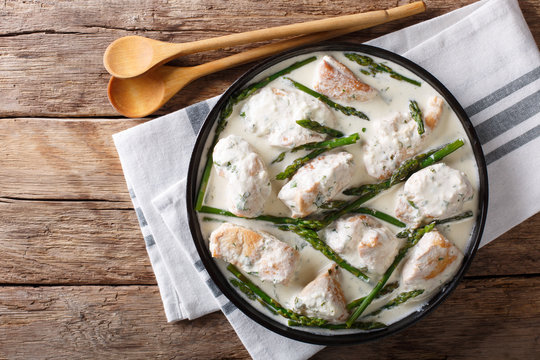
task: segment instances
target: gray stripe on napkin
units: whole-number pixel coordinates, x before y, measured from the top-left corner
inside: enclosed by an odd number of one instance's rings
[[[129,195],[131,199],[135,199],[136,197],[136,196],[133,189],[132,188],[128,188]]]
[[[227,315],[231,313],[237,309],[235,305],[231,302],[229,301],[222,307],[222,311],[223,311],[225,315]]]
[[[145,235],[144,239],[146,246],[149,247],[155,245],[155,241],[153,236],[154,235],[150,234],[146,236]]]
[[[538,67],[533,70],[525,74],[485,97],[481,99],[469,106],[465,110],[470,117],[478,113],[520,89],[540,78],[540,67]]]
[[[213,279],[208,278],[206,281],[206,283],[209,288],[213,294],[216,298],[222,295],[223,295],[221,291],[217,286],[212,280]]]
[[[194,263],[194,265],[195,267],[198,272],[200,272],[204,270],[205,269],[204,265],[200,259],[198,260]]]
[[[135,209],[138,220],[140,224],[141,228],[147,226],[148,224],[144,215],[141,208],[139,207],[138,207]]]
[[[204,101],[193,105],[186,108],[186,112],[195,134],[198,134],[204,120],[208,114],[210,110],[209,106],[206,101]]]
[[[532,116],[540,112],[540,91],[536,91],[536,92],[524,98],[520,101],[501,112],[488,119],[475,127],[477,133],[482,144],[486,143],[510,129],[528,119]]]
[[[497,148],[486,155],[486,162],[488,165],[504,156],[509,153],[533,140],[540,136],[540,125],[533,128],[503,145]],[[536,156],[533,153],[532,156]]]

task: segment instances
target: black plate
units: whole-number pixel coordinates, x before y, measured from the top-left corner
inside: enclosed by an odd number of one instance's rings
[[[262,62],[248,71],[235,82],[218,101],[208,115],[200,131],[195,144],[188,171],[186,199],[189,225],[199,255],[210,276],[225,296],[245,314],[261,325],[281,335],[297,340],[314,344],[335,345],[357,344],[390,335],[406,328],[425,316],[445,300],[456,287],[471,262],[480,242],[486,218],[488,199],[487,169],[480,142],[466,113],[451,93],[431,74],[416,64],[394,53],[376,47],[354,44],[339,43],[304,47],[285,52]],[[200,166],[202,155],[206,156],[205,146],[208,138],[213,132],[216,119],[230,95],[246,86],[253,77],[272,66],[289,58],[318,51],[350,51],[368,54],[394,62],[408,69],[429,84],[442,95],[447,103],[453,110],[463,125],[473,149],[479,173],[480,181],[477,218],[468,248],[465,252],[463,262],[453,280],[434,296],[421,311],[415,312],[385,328],[352,334],[319,335],[286,326],[256,309],[231,286],[212,258],[201,233],[198,218],[194,208],[200,179],[204,164]]]

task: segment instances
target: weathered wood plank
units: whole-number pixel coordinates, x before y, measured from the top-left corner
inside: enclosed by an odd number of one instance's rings
[[[130,201],[121,167],[113,141],[112,134],[141,123],[141,120],[111,119],[80,120],[76,119],[0,119],[0,197],[10,197],[36,199],[84,199],[116,201]]]
[[[465,276],[481,276],[531,274],[540,274],[538,260],[540,257],[540,242],[538,241],[540,232],[540,213],[539,213],[510,230],[489,244],[479,250]]]
[[[0,269],[5,274],[3,283],[102,284],[153,283],[154,279],[149,266],[135,215],[132,210],[123,175],[112,140],[111,134],[139,123],[141,121],[106,119],[0,119],[0,201],[1,216],[0,221],[0,245],[10,251],[0,252]],[[538,273],[537,260],[540,256],[540,244],[536,241],[540,228],[540,215],[513,229],[478,254],[468,274],[472,276],[522,274]],[[85,202],[61,201],[75,199],[104,201]],[[38,201],[45,199],[56,201]]]
[[[19,286],[0,286],[0,358],[121,358],[250,358],[222,315],[213,314],[192,322],[166,324],[162,306],[134,212],[131,208],[122,173],[110,135],[139,122],[114,119],[57,120],[39,119],[3,119],[0,123],[0,283]],[[294,3],[284,0],[267,2],[242,0],[224,2],[219,0],[169,2],[165,0],[85,1],[7,0],[0,3],[0,117],[15,116],[117,116],[104,95],[108,77],[101,64],[102,52],[111,40],[126,35],[137,34],[168,41],[189,41],[259,28],[346,14],[394,5],[405,1],[327,1],[310,0]],[[486,279],[467,278],[441,308],[419,324],[387,340],[354,347],[326,349],[315,358],[405,358],[539,358],[539,276],[524,277]],[[467,276],[494,276],[538,273],[540,215],[536,215],[479,251]],[[251,65],[247,65],[199,80],[189,86],[159,113],[165,113],[221,93],[238,76]],[[475,0],[427,0],[429,11],[417,17],[378,27],[342,39],[360,42],[444,13]],[[540,2],[532,0],[519,1],[537,43],[540,38]],[[176,64],[192,65],[235,53],[240,49],[227,49],[186,57]],[[98,285],[94,286],[25,286],[37,284]],[[147,286],[102,286],[106,284],[151,284]]]
[[[130,203],[120,202],[100,202],[20,201],[0,198],[0,249],[0,273],[2,277],[1,284],[154,284],[155,280],[148,258],[135,214]],[[537,240],[540,229],[540,213],[505,234],[477,254],[466,276],[498,276],[528,274],[538,274],[538,258],[540,258],[540,244]]]
[[[336,358],[357,359],[360,353],[362,358],[381,359],[537,359],[540,354],[540,343],[538,337],[540,331],[539,312],[540,302],[538,298],[540,279],[537,277],[528,279],[498,279],[466,281],[462,283],[450,298],[430,315],[412,327],[390,338],[375,342],[357,346],[338,348],[328,348],[316,355],[314,359]]]
[[[0,200],[0,265],[1,283],[10,284],[155,284],[155,278],[151,268],[135,213],[128,203],[104,202],[49,202]]]
[[[204,359],[223,358],[248,359],[248,355],[223,315],[215,313],[194,321],[183,321],[176,324],[166,324],[157,288],[153,286],[110,287],[106,286],[78,287],[0,287],[0,357],[13,359],[42,358],[110,358],[116,356],[135,358],[191,358]],[[338,358],[343,359],[357,359],[360,353],[364,359],[421,359],[464,358],[486,359],[503,358],[534,359],[540,354],[540,345],[538,341],[540,308],[540,277],[528,278],[509,278],[482,280],[467,280],[432,314],[412,327],[387,339],[356,346],[327,348],[315,356],[316,359]]]
[[[64,0],[52,2],[45,0],[24,1],[8,0],[1,4],[0,23],[0,35],[13,35],[36,32],[68,32],[91,33],[98,29],[153,32],[204,31],[208,37],[213,32],[240,32],[259,28],[262,22],[268,27],[282,25],[286,23],[315,20],[321,18],[388,8],[415,1],[413,0],[392,0],[364,1],[340,0],[328,2],[310,0],[297,4],[284,0],[278,0],[267,2],[248,0],[227,1],[211,0],[172,2],[164,0],[153,0],[139,1],[135,0],[113,1],[88,0],[83,2]],[[461,0],[450,2],[442,0],[426,0],[427,10],[424,14],[418,15],[415,21],[429,19],[474,2],[474,0]],[[519,1],[526,18],[533,18],[540,13],[540,3],[533,1]],[[539,25],[531,20],[530,25],[534,33],[538,31]]]
[[[32,1],[26,2],[12,0],[0,5],[0,53],[2,57],[0,64],[0,92],[3,96],[0,117],[21,116],[117,116],[106,97],[106,85],[109,77],[102,65],[102,54],[108,44],[118,37],[133,34],[140,34],[167,41],[189,41],[260,28],[261,24],[272,26],[394,6],[396,1],[381,1],[376,3],[347,0],[335,2],[306,1],[296,5],[284,0],[276,2],[253,2],[245,0],[232,2],[209,0],[202,2],[129,1],[123,2],[107,1],[67,2]],[[188,86],[157,114],[163,114],[221,93],[241,74],[252,65],[247,65],[209,76]],[[346,41],[361,42],[436,16],[472,2],[474,0],[463,0],[452,2],[438,1],[428,1],[428,12],[410,19],[405,19],[341,38]],[[540,4],[533,0],[520,2],[536,40],[540,39],[540,23],[534,20],[540,12]],[[241,47],[194,55],[181,60],[178,64],[189,65],[209,61],[237,52]]]
[[[207,32],[220,31],[232,32],[245,31],[259,27],[263,21],[266,26],[276,26],[288,21],[305,21],[325,17],[391,7],[395,6],[396,1],[380,0],[374,4],[370,2],[356,2],[349,0],[341,0],[329,2],[305,1],[301,4],[296,4],[283,0],[265,2],[245,0],[229,1],[210,0],[173,2],[162,0],[151,0],[139,1],[135,0],[115,1],[88,0],[83,2],[75,2],[63,0],[52,3],[46,0],[23,2],[15,0],[7,0],[0,7],[3,11],[0,15],[0,20],[9,19],[0,23],[0,34],[15,34],[25,32],[49,31],[76,32],[91,32],[96,29],[139,31],[172,31],[201,30]],[[446,9],[451,7],[438,0],[437,6]],[[235,27],[229,27],[234,21]]]
[[[91,287],[82,286],[78,287],[0,287],[0,358],[19,359],[43,358],[65,359],[69,358],[86,359],[109,359],[118,356],[122,358],[157,359],[178,359],[195,358],[199,359],[222,358],[248,358],[247,353],[236,336],[232,335],[233,330],[223,315],[215,313],[196,321],[186,321],[176,324],[167,324],[157,287],[153,286]],[[220,344],[209,349],[209,344]]]

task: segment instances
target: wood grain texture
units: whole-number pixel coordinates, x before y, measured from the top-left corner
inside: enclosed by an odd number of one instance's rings
[[[140,123],[141,121],[118,119],[0,119],[0,214],[0,244],[6,251],[0,252],[0,273],[6,274],[1,283],[12,284],[153,284],[155,280],[148,262],[141,235],[112,139],[112,134]],[[467,276],[530,274],[538,273],[537,260],[540,256],[540,244],[537,240],[540,232],[540,215],[509,231],[499,239],[480,251]]]
[[[109,76],[102,66],[102,54],[108,44],[118,37],[133,34],[145,35],[159,40],[183,42],[261,28],[261,23],[268,27],[395,6],[397,1],[380,1],[376,2],[347,0],[333,2],[305,1],[300,4],[293,4],[285,0],[267,2],[242,0],[236,1],[207,0],[202,2],[130,1],[119,2],[94,0],[81,2],[20,1],[12,0],[0,4],[0,51],[2,58],[0,65],[0,91],[3,97],[0,117],[19,116],[118,116],[108,102],[105,90]],[[167,113],[219,94],[253,64],[249,64],[197,80],[172,99],[157,115]],[[404,19],[340,38],[345,41],[362,42],[474,2],[473,0],[447,1],[427,1],[428,11],[411,19]],[[192,55],[181,59],[176,64],[192,65],[213,60],[240,51],[250,46]],[[540,12],[540,4],[533,0],[519,2],[538,42],[540,31],[540,23],[534,20]]]
[[[155,279],[147,256],[135,213],[129,203],[108,202],[24,201],[0,198],[0,271],[2,284],[66,284],[70,285],[91,284],[155,284]],[[538,274],[538,259],[540,255],[540,243],[537,235],[540,231],[540,213],[509,231],[494,242],[479,250],[466,277],[477,277]]]
[[[10,197],[30,199],[70,199],[122,201],[131,203],[127,191],[126,185],[116,150],[113,143],[112,134],[141,123],[141,120],[115,119],[36,119],[20,118],[18,119],[0,119],[0,197]]]
[[[101,202],[14,201],[0,199],[0,264],[1,284],[155,284],[155,278],[151,268],[135,213],[129,203]]]
[[[337,348],[328,348],[315,355],[312,359],[358,359],[360,353],[362,358],[379,359],[537,359],[540,355],[540,336],[539,307],[540,303],[535,294],[539,292],[540,279],[536,277],[531,279],[493,279],[464,281],[449,298],[436,311],[410,328],[396,335],[384,340],[357,346]],[[477,296],[482,292],[482,297]]]
[[[85,1],[7,0],[0,2],[0,273],[0,359],[69,358],[248,359],[249,355],[222,314],[217,313],[192,321],[167,324],[138,223],[130,201],[111,135],[142,121],[121,119],[107,101],[105,89],[109,77],[102,65],[102,54],[107,45],[118,37],[136,34],[167,41],[193,41],[227,34],[395,6],[410,1],[324,0],[287,1],[223,0],[176,1],[158,0],[89,0]],[[479,251],[464,281],[442,306],[418,324],[386,340],[352,347],[328,348],[316,355],[315,359],[404,359],[408,358],[429,359],[540,359],[540,292],[540,277],[538,271],[540,220],[539,213]],[[181,91],[157,116],[222,93],[250,64],[200,79]],[[459,8],[475,0],[427,0],[427,13],[344,37],[345,41],[362,42]],[[540,1],[522,0],[518,1],[536,41],[540,43]],[[193,55],[174,62],[178,65],[190,66],[233,54],[251,46],[245,46]]]
[[[82,286],[78,287],[0,287],[0,358],[19,359],[110,359],[115,357],[145,359],[175,359],[248,358],[247,352],[234,334],[234,331],[222,314],[216,313],[209,315],[198,321],[185,321],[175,324],[167,324],[164,314],[157,286]],[[220,345],[208,349],[208,344],[216,344]]]
[[[248,355],[223,315],[215,313],[198,320],[167,324],[163,315],[158,291],[155,286],[82,286],[78,287],[0,287],[0,338],[2,342],[0,357],[13,359],[42,358],[64,359],[73,357],[93,359],[120,356],[124,358],[210,359],[221,358],[248,359]],[[540,278],[503,278],[483,280],[466,280],[434,313],[402,332],[383,340],[355,346],[327,348],[313,358],[359,359],[359,357],[373,359],[444,359],[448,358],[533,359],[540,355],[540,324],[537,320],[540,315]],[[472,338],[471,334],[482,334]]]

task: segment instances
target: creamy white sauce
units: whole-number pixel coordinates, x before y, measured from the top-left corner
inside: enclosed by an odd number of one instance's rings
[[[256,135],[265,139],[270,145],[288,147],[292,147],[312,142],[325,140],[325,136],[299,126],[296,121],[308,118],[330,127],[335,126],[335,118],[333,112],[324,104],[310,95],[295,89],[276,89],[272,84],[255,93],[244,105],[240,110],[240,114],[243,119],[245,128]]]
[[[337,149],[353,154],[356,169],[351,177],[349,186],[379,182],[366,173],[363,157],[362,146],[367,139],[376,135],[372,128],[377,121],[398,112],[408,113],[409,100],[416,100],[421,107],[426,105],[431,97],[438,94],[431,86],[406,69],[389,61],[372,56],[375,61],[385,63],[398,73],[421,82],[421,87],[393,79],[383,72],[374,77],[361,74],[359,65],[349,60],[340,52],[314,53],[318,60],[292,72],[287,76],[313,89],[315,69],[323,55],[330,55],[348,67],[363,81],[377,90],[379,95],[367,102],[335,100],[336,102],[352,106],[368,115],[370,122],[354,116],[347,116],[332,109],[335,119],[334,128],[347,135],[357,132],[361,135],[359,143]],[[438,124],[424,141],[418,153],[461,138],[465,140],[465,146],[442,160],[445,164],[464,173],[472,185],[475,194],[471,201],[464,202],[463,211],[472,210],[475,216],[459,222],[438,226],[439,231],[462,252],[466,252],[477,213],[479,178],[475,160],[467,136],[456,115],[445,102]],[[219,222],[201,220],[208,217],[241,225],[254,230],[264,230],[299,250],[301,255],[294,276],[286,286],[269,282],[262,282],[255,276],[250,276],[251,280],[287,307],[292,308],[295,296],[324,269],[333,263],[293,233],[281,230],[269,223],[199,213],[202,235],[208,240],[211,232],[219,226]],[[272,191],[264,207],[264,214],[291,217],[291,212],[276,196],[286,181],[275,180],[275,176],[304,152],[288,154],[281,163],[270,164],[285,148],[272,146],[244,126],[244,119],[239,113],[245,101],[236,105],[221,138],[234,134],[242,137],[250,144],[266,163],[272,184]],[[339,277],[347,303],[368,294],[380,276],[371,273],[371,283],[367,283],[342,270]],[[374,317],[365,319],[391,324],[422,308],[430,297],[426,295],[385,311]],[[227,208],[227,181],[212,170],[204,204],[220,208]],[[398,193],[402,192],[403,184],[398,184],[363,205],[393,215]],[[272,67],[255,77],[254,82],[313,54],[289,59]],[[377,309],[400,293],[402,289],[397,289],[392,293],[375,300],[363,314],[368,314]],[[290,90],[290,82],[280,78],[266,86]],[[286,319],[273,315],[256,302],[249,303],[277,321],[287,323]],[[330,330],[301,327],[303,331],[324,334],[334,334],[337,330]],[[395,271],[388,283],[398,281],[401,275],[401,269],[410,254]],[[220,260],[215,261],[228,279],[232,276],[226,269],[227,264]],[[382,224],[395,234],[402,229],[386,223]],[[359,332],[359,330],[339,330],[339,333]],[[345,195],[340,194],[335,199],[348,199]],[[212,141],[210,135],[207,145]]]
[[[409,223],[419,224],[433,218],[438,219],[442,219],[457,215],[462,211],[463,204],[470,200],[473,195],[473,190],[471,185],[466,176],[459,171],[451,168],[443,163],[438,163],[423,169],[413,174],[405,183],[403,187],[403,193],[400,194],[397,202],[395,212],[397,217]]]
[[[228,199],[228,204],[227,208],[236,215],[246,217],[254,217],[260,215],[263,210],[264,204],[271,192],[271,187],[270,178],[266,167],[258,154],[254,151],[247,141],[236,135],[230,135],[219,140],[214,149],[213,155],[214,169],[228,181],[227,189]]]
[[[291,209],[293,218],[305,217],[318,210],[318,207],[331,200],[338,194],[342,192],[349,183],[352,174],[355,169],[352,155],[346,152],[338,152],[340,153],[324,154],[314,159],[298,170],[288,183],[283,186],[277,197],[284,202]]]

